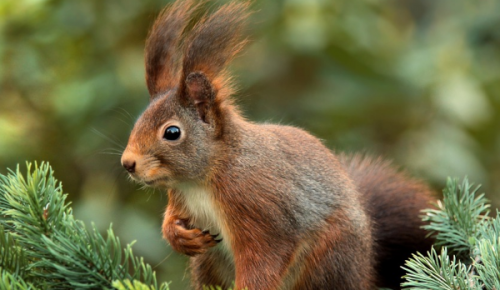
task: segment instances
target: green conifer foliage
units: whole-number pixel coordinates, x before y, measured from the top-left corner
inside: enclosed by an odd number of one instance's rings
[[[404,268],[407,272],[406,281],[402,285],[407,289],[434,289],[439,290],[458,289],[462,290],[473,289],[500,289],[500,216],[498,210],[495,218],[489,216],[489,205],[483,194],[477,195],[479,186],[475,187],[465,178],[461,183],[456,179],[448,179],[447,185],[443,192],[443,200],[438,202],[435,209],[424,210],[423,220],[430,223],[424,227],[436,238],[435,248],[441,248],[440,255],[434,248],[425,256],[420,253],[407,261]]]
[[[111,289],[117,283],[132,283],[126,289],[168,289],[168,285],[164,283],[158,287],[154,270],[140,258],[133,255],[132,245],[127,245],[123,248],[118,237],[114,235],[112,228],[108,229],[106,236],[101,235],[93,225],[89,231],[82,222],[74,218],[70,204],[66,202],[67,195],[63,193],[61,184],[54,178],[52,169],[46,162],[39,165],[27,164],[27,175],[23,176],[18,166],[17,171],[11,171],[6,175],[0,175],[0,261],[1,289]]]

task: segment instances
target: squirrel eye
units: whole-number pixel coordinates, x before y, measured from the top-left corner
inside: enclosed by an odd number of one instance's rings
[[[176,126],[169,126],[165,131],[163,137],[165,139],[169,141],[174,141],[180,138],[181,132],[180,128]]]

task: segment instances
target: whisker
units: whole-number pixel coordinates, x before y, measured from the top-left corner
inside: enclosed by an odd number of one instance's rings
[[[103,154],[116,155],[121,156],[123,153],[123,151],[118,149],[112,148],[106,148],[108,149],[104,149],[96,153],[99,154]]]
[[[154,266],[153,265],[153,269],[159,266],[165,262],[173,253],[174,252],[170,252],[166,257],[157,264]]]
[[[133,124],[135,120],[135,119],[127,110],[121,107],[120,107],[116,109],[121,111],[122,112],[118,112],[122,114],[122,116],[128,117],[132,122]]]
[[[122,118],[118,117],[115,118],[124,124],[130,127],[134,126],[133,125],[133,124],[130,123],[126,120]]]
[[[106,148],[102,150],[105,151],[103,150],[109,151],[107,150],[117,152],[121,152],[121,149],[110,147],[111,148]]]
[[[111,155],[115,155],[120,156],[122,155],[122,153],[114,152],[106,152],[102,151],[104,152],[98,152],[97,154]]]
[[[157,188],[148,188],[150,189],[146,192],[148,192],[148,196],[147,201],[149,201],[154,194],[155,196]]]
[[[122,144],[112,139],[111,137],[107,136],[98,130],[94,128],[92,128],[91,131],[97,135],[107,140],[113,144],[124,150],[125,148]]]
[[[110,110],[113,112],[119,114],[119,116],[115,116],[116,120],[117,119],[128,127],[132,127],[135,122],[134,118],[128,111],[123,108],[114,108]]]

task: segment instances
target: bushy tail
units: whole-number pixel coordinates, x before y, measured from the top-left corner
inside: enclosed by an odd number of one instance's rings
[[[395,169],[390,163],[379,158],[373,158],[363,155],[342,155],[338,156],[341,162],[363,196],[363,204],[375,227],[373,234],[375,240],[376,268],[378,276],[377,286],[400,290],[401,276],[405,274],[401,267],[411,254],[417,251],[424,253],[430,249],[433,239],[425,237],[427,233],[422,229],[421,210],[431,206],[432,195],[428,187],[424,184]]]

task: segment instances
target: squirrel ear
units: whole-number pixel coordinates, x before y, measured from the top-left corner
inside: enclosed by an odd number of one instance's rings
[[[207,116],[210,110],[214,103],[216,93],[214,90],[212,85],[206,76],[201,72],[191,72],[187,77],[185,81],[185,93],[190,100],[191,98],[191,103],[195,105],[197,111],[200,118],[203,122],[208,123]]]

